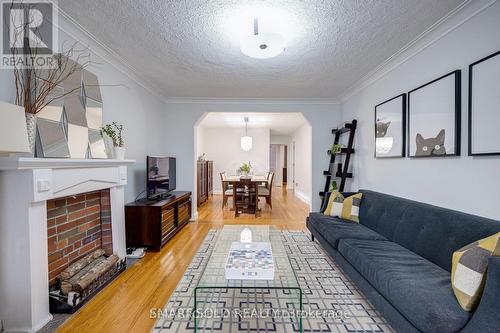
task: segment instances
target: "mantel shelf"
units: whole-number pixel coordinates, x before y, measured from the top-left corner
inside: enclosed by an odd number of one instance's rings
[[[136,162],[133,160],[98,159],[83,159],[49,158],[16,157],[0,157],[0,170],[18,170],[41,169],[66,169],[89,168],[114,167],[124,165],[130,165]]]

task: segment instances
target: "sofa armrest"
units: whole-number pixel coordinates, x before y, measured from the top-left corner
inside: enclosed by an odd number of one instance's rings
[[[491,257],[489,260],[485,287],[479,304],[468,324],[464,327],[463,332],[485,332],[500,333],[500,313],[499,309],[500,291],[500,257]]]

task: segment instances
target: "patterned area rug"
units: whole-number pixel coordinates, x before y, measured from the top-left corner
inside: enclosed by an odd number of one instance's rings
[[[282,235],[291,263],[303,292],[303,307],[302,318],[303,332],[395,332],[344,273],[329,257],[318,243],[310,241],[310,233],[300,232],[282,231]],[[198,322],[198,332],[222,332],[226,333],[247,332],[299,332],[299,322],[297,314],[297,302],[293,302],[289,291],[279,290],[258,290],[224,289],[209,293],[203,302],[213,307],[210,312],[204,311]],[[211,229],[164,309],[151,310],[150,316],[158,319],[152,332],[157,333],[186,332],[194,332],[193,310],[194,304],[194,289],[208,261],[219,231]]]

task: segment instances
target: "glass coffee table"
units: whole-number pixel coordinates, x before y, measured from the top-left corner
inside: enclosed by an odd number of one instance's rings
[[[252,331],[259,328],[266,332],[270,325],[274,327],[273,331],[291,331],[291,327],[296,331],[302,332],[302,292],[283,243],[281,232],[271,226],[224,226],[219,234],[208,262],[194,292],[194,320],[195,332],[210,332],[214,330],[221,330],[223,326],[236,326],[240,329]],[[226,279],[225,274],[225,267],[231,246],[233,242],[240,242],[241,233],[245,227],[252,231],[252,242],[269,242],[271,246],[274,265],[274,280]],[[223,329],[223,331],[235,331],[230,329]]]

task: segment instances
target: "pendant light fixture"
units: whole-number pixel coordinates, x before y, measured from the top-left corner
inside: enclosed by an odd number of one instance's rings
[[[254,18],[254,30],[252,35],[243,36],[240,41],[240,48],[243,54],[253,58],[263,59],[275,57],[283,52],[285,48],[285,38],[281,34],[272,32],[259,32],[259,25],[258,18]]]
[[[251,150],[253,145],[253,140],[251,136],[248,136],[248,132],[247,128],[249,119],[247,118],[249,117],[244,117],[245,125],[245,136],[242,136],[241,139],[240,144],[243,151],[247,152]]]

